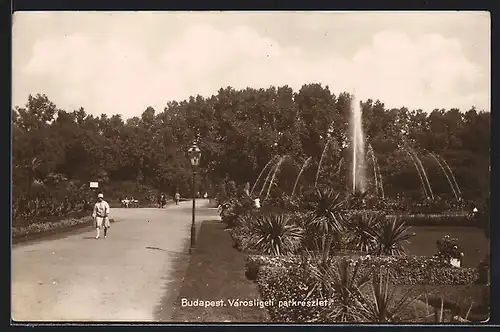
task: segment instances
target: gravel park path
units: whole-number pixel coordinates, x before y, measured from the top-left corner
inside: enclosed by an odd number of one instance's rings
[[[146,208],[142,209],[112,209],[112,218],[118,221],[112,224],[107,238],[95,239],[95,229],[85,229],[80,232],[56,239],[49,239],[14,246],[12,252],[12,302],[11,316],[14,321],[153,321],[168,320],[169,310],[166,306],[172,306],[167,300],[175,297],[189,260],[188,250],[191,219],[191,202],[188,201],[162,209]],[[202,220],[219,218],[216,209],[208,208],[208,200],[197,200],[197,229]]]

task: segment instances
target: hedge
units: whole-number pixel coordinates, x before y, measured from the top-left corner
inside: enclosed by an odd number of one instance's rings
[[[360,273],[364,270],[382,266],[388,267],[394,275],[394,280],[395,284],[404,285],[465,285],[469,284],[480,283],[482,279],[477,268],[459,268],[443,264],[435,259],[423,256],[375,256],[366,255],[362,256],[336,256],[332,257],[332,264],[339,262],[343,259],[347,259],[350,263],[363,262]],[[257,280],[260,275],[260,271],[263,266],[285,270],[289,270],[300,265],[303,260],[300,256],[276,256],[248,255],[246,265],[246,274],[249,279]]]
[[[304,276],[302,270],[296,267],[290,268],[263,266],[259,271],[258,281],[257,284],[263,301],[272,301],[272,305],[266,307],[271,321],[276,322],[302,322],[325,321],[324,317],[328,310],[328,306],[314,305],[307,306],[297,305],[288,301],[304,301],[309,291],[308,283],[304,281]],[[317,294],[313,294],[307,299],[311,301],[323,299]],[[289,303],[291,306],[283,306],[284,303]]]

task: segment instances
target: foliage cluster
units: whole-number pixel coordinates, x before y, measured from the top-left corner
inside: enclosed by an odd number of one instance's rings
[[[221,180],[228,179],[239,184],[254,181],[267,162],[278,155],[289,156],[270,191],[271,197],[291,193],[298,170],[306,158],[311,157],[312,161],[297,184],[298,192],[315,181],[316,171],[325,143],[331,141],[331,147],[325,156],[318,182],[337,189],[345,187],[348,165],[344,162],[336,171],[340,160],[347,152],[349,107],[352,96],[346,93],[335,94],[321,84],[306,84],[297,92],[287,86],[238,90],[228,87],[207,98],[196,96],[183,101],[170,101],[162,111],[149,107],[139,116],[124,120],[120,115],[92,115],[82,108],[75,110],[61,110],[45,95],[29,95],[26,105],[12,109],[12,167],[13,199],[17,214],[31,214],[23,210],[21,201],[41,200],[34,188],[41,183],[51,187],[53,179],[66,178],[68,183],[87,184],[91,181],[99,181],[102,190],[106,192],[114,183],[135,182],[171,196],[178,190],[184,198],[191,195],[191,173],[185,153],[195,137],[199,137],[202,156],[198,177],[198,191],[214,195]],[[418,176],[414,166],[406,154],[404,147],[412,147],[421,158],[436,196],[453,197],[451,188],[442,170],[428,152],[438,154],[450,164],[465,200],[476,199],[489,191],[490,113],[476,110],[435,110],[428,114],[421,110],[389,109],[380,101],[367,100],[362,103],[363,123],[367,141],[375,153],[384,182],[386,197],[394,197],[404,191],[406,196],[419,199],[423,197]],[[64,210],[60,198],[54,198],[56,209]],[[70,195],[71,189],[64,189],[65,197]],[[139,196],[134,192],[125,195]]]

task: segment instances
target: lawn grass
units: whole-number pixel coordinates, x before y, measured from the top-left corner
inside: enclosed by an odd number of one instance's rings
[[[490,241],[481,229],[473,227],[461,227],[417,226],[412,226],[410,231],[416,233],[415,237],[410,238],[409,243],[404,245],[410,254],[414,255],[430,257],[437,253],[437,248],[436,241],[441,239],[446,235],[448,235],[459,240],[457,242],[464,252],[463,263],[462,267],[477,267],[480,261],[484,259],[486,254],[490,252]]]
[[[232,240],[229,234],[224,231],[225,225],[219,221],[204,221],[201,226],[197,240],[196,247],[190,258],[189,265],[177,298],[174,302],[174,308],[172,314],[172,322],[265,322],[267,318],[266,311],[256,306],[231,306],[228,300],[236,300],[251,301],[261,298],[256,284],[245,277],[245,254],[238,251],[232,247]],[[224,306],[214,307],[181,307],[182,299],[206,301],[214,301],[223,300]]]

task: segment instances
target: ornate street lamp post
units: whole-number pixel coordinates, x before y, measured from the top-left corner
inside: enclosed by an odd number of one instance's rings
[[[195,181],[196,175],[196,170],[199,165],[201,157],[201,152],[195,141],[188,151],[188,154],[192,168],[192,192],[193,196],[192,209],[191,237],[191,242],[189,252],[191,254],[193,249],[195,248],[196,242],[195,214],[196,185]]]

